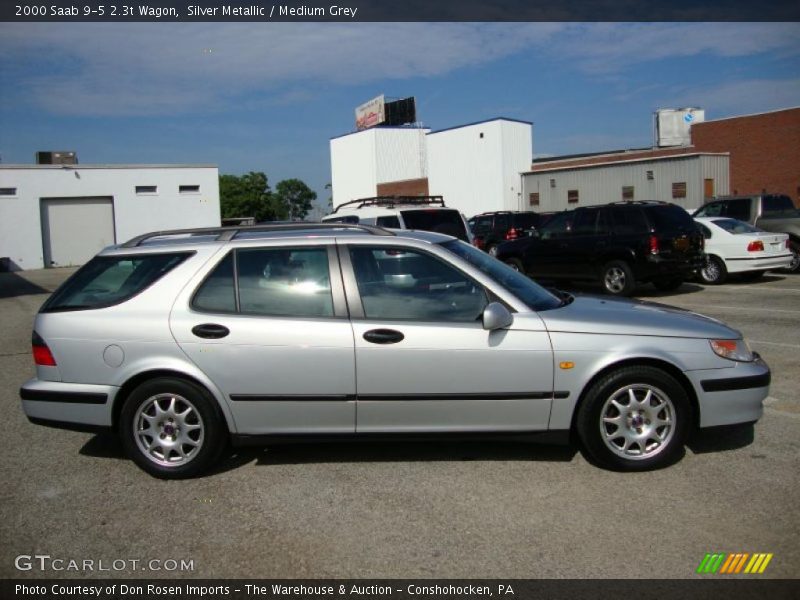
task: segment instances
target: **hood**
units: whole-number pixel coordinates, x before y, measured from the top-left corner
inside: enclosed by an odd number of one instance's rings
[[[715,319],[683,309],[651,302],[608,297],[576,296],[572,302],[560,308],[538,313],[549,331],[580,333],[659,336],[666,337],[734,339],[742,337],[740,332]]]

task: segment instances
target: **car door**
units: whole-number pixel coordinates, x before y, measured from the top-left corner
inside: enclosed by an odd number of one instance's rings
[[[536,327],[485,331],[480,318],[489,299],[484,287],[437,254],[420,249],[354,241],[339,247],[355,343],[358,432],[495,431],[522,431],[547,429],[552,399],[553,362],[548,333],[540,320]]]
[[[575,211],[575,220],[572,229],[570,241],[564,250],[566,259],[563,269],[565,276],[580,279],[596,279],[598,268],[598,264],[607,252],[610,234],[608,209],[597,207],[589,207]]]
[[[575,211],[566,211],[556,215],[545,225],[539,230],[527,248],[524,257],[524,263],[526,271],[529,275],[539,278],[562,278],[568,275],[572,258],[569,253],[572,241],[572,229],[575,217]]]
[[[291,246],[250,246],[231,250],[204,276],[199,274],[177,300],[170,317],[171,330],[183,351],[220,389],[227,399],[239,433],[259,434],[276,433],[342,433],[355,431],[355,367],[352,329],[349,323],[335,248],[322,243],[297,243]]]

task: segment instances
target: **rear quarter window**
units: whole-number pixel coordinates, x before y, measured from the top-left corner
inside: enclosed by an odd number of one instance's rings
[[[465,241],[469,240],[465,225],[458,211],[453,209],[420,209],[418,210],[406,210],[402,211],[402,215],[406,228],[419,230],[430,231],[452,236]]]
[[[192,254],[190,251],[182,253],[152,254],[142,254],[131,256],[113,256],[95,257],[80,269],[59,288],[52,295],[42,308],[42,312],[52,312],[101,308],[119,304],[135,296],[153,284]]]
[[[694,221],[687,211],[675,205],[668,205],[666,206],[654,206],[646,210],[647,215],[653,227],[658,231],[690,231],[695,229]]]

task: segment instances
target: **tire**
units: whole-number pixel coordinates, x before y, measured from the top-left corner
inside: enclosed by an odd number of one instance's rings
[[[789,249],[793,256],[792,263],[784,271],[791,273],[796,273],[800,272],[800,244],[790,240],[789,245]]]
[[[636,287],[633,273],[629,265],[623,261],[611,261],[604,266],[602,270],[601,280],[604,288],[607,293],[617,296],[630,296]]]
[[[504,260],[505,263],[513,269],[523,274],[525,274],[524,266],[521,260],[515,257],[511,257]]]
[[[693,418],[691,406],[684,388],[676,379],[661,369],[648,366],[631,366],[617,369],[597,381],[589,388],[579,409],[576,422],[577,433],[586,451],[600,466],[621,471],[646,471],[670,465],[681,457]]]
[[[225,439],[222,422],[214,400],[204,388],[184,380],[171,378],[158,378],[144,382],[133,391],[125,401],[120,416],[120,436],[126,453],[143,470],[156,477],[166,479],[179,479],[193,477],[204,471],[217,460]],[[152,430],[154,435],[143,433]]]
[[[658,291],[667,292],[677,290],[683,283],[683,279],[678,278],[676,279],[672,279],[658,280],[653,282],[653,284]]]
[[[727,269],[723,261],[719,257],[712,255],[707,257],[706,264],[699,271],[700,277],[703,282],[710,285],[718,285],[724,283],[728,276]]]

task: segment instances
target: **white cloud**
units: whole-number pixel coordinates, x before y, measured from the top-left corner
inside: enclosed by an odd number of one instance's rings
[[[3,79],[10,78],[26,99],[52,113],[104,115],[165,114],[222,109],[254,92],[262,93],[266,103],[304,97],[319,84],[347,85],[423,76],[438,76],[471,66],[489,64],[520,52],[530,52],[570,68],[606,76],[617,74],[636,63],[669,58],[684,59],[706,53],[730,58],[768,52],[778,55],[800,54],[800,24],[697,23],[687,24],[447,23],[269,24],[56,24],[0,24],[0,51]],[[48,57],[45,73],[31,72],[25,65],[42,64],[42,57]],[[0,93],[8,101],[8,91]]]

